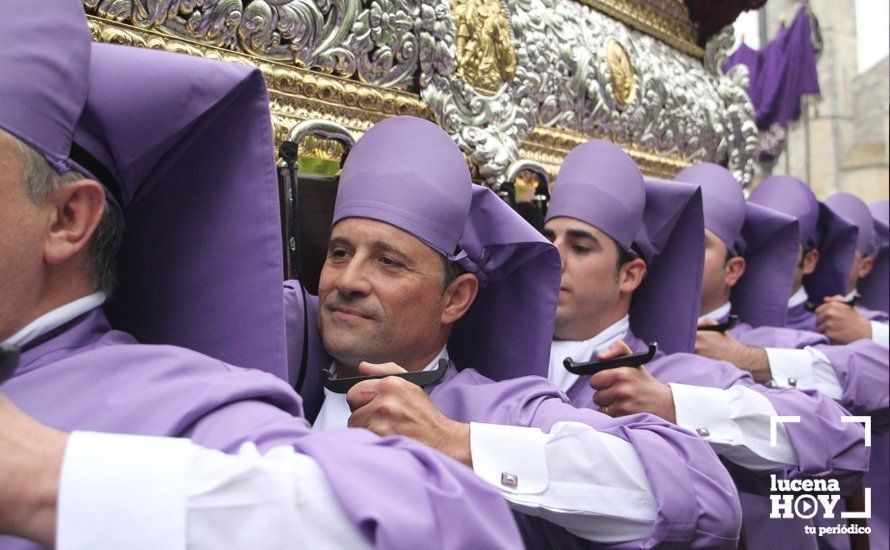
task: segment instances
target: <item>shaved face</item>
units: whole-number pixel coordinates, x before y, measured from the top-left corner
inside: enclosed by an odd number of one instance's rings
[[[618,258],[617,244],[606,234],[597,228],[574,218],[558,217],[548,221],[543,233],[558,249],[562,262],[562,276],[556,316],[555,339],[583,340],[594,336],[621,318],[626,312],[621,313],[618,275],[616,269]]]
[[[726,283],[726,271],[728,248],[716,234],[706,229],[705,234],[705,245],[704,266],[700,306],[700,316],[708,313],[725,304],[729,297],[730,289]]]
[[[41,296],[43,277],[43,239],[49,226],[49,220],[46,210],[32,201],[26,192],[22,162],[19,146],[4,132],[0,129],[0,305],[0,340],[10,337],[34,318],[33,314]]]
[[[346,218],[333,227],[327,258],[321,273],[319,288],[320,303],[318,320],[326,351],[342,365],[355,366],[364,361],[376,363],[394,362],[409,370],[420,370],[437,355],[447,338],[449,328],[443,325],[442,316],[446,306],[443,294],[444,268],[442,258],[437,252],[410,234],[389,224],[364,218]]]

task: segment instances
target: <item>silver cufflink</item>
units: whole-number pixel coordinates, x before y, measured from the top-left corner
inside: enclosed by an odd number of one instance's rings
[[[510,473],[505,472],[501,474],[501,484],[506,487],[513,489],[516,489],[518,485],[518,476]]]
[[[710,433],[708,429],[704,428],[697,428],[696,430],[697,434],[701,437],[706,437],[710,436]]]
[[[788,378],[788,385],[791,387],[796,387],[797,383],[797,382],[796,378]]]

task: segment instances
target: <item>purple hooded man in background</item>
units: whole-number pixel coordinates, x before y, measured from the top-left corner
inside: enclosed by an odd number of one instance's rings
[[[227,479],[211,468],[190,494],[163,458],[132,439],[86,433],[68,450],[57,539],[54,521],[37,534],[21,521],[0,526],[6,532],[72,548],[151,546],[169,548],[223,539],[231,547],[257,542],[257,529],[273,545],[274,533],[361,546],[396,547],[489,545],[515,548],[520,538],[501,497],[459,464],[413,442],[397,438],[380,439],[364,430],[315,435],[301,417],[301,400],[287,384],[266,373],[234,367],[223,360],[260,368],[285,363],[284,314],[280,291],[281,264],[271,123],[264,81],[258,69],[121,46],[93,45],[80,2],[56,0],[38,10],[27,0],[7,0],[0,9],[0,298],[0,332],[5,354],[18,347],[20,358],[3,362],[0,391],[27,414],[58,429],[191,438],[201,445],[233,453],[244,444],[255,454],[275,447],[300,461],[300,489],[317,497],[300,503],[304,523],[281,524],[276,532],[248,520],[248,502],[266,511],[273,487],[247,482],[251,469],[242,467]],[[182,527],[186,507],[166,506],[163,497],[186,495],[206,505],[191,508],[188,520],[197,530]],[[148,483],[119,484],[123,471],[137,478],[153,467],[162,471]],[[25,499],[0,504],[4,510],[19,510],[23,518],[48,516],[28,513]],[[36,544],[19,538],[0,537],[0,548],[33,548]],[[6,470],[0,496],[14,499],[15,478]],[[238,481],[238,499],[211,497]],[[101,481],[121,499],[106,498],[98,486]],[[115,298],[109,298],[116,277],[121,282]]]
[[[869,276],[880,260],[879,256],[881,249],[877,225],[867,205],[860,199],[848,193],[838,193],[826,199],[825,204],[841,217],[856,226],[858,232],[854,260],[850,270],[845,296],[836,295],[828,298],[816,310],[818,329],[834,343],[845,344],[864,338],[872,339],[886,347],[890,347],[890,327],[888,327],[888,315],[886,311],[869,309],[857,303],[861,296],[858,288],[859,282]]]
[[[614,416],[648,411],[696,432],[722,456],[742,493],[746,538],[759,528],[753,517],[769,514],[770,502],[763,495],[771,473],[785,478],[820,476],[846,478],[845,487],[854,487],[867,467],[867,450],[862,447],[864,434],[861,426],[842,426],[840,419],[846,412],[819,393],[767,389],[728,363],[684,353],[693,349],[698,311],[704,236],[700,191],[692,184],[658,181],[645,182],[633,159],[612,143],[595,141],[576,147],[567,157],[555,182],[544,232],[559,248],[564,268],[550,361],[550,376],[578,407],[593,407]],[[562,363],[567,356],[579,361],[644,351],[650,340],[669,343],[669,355],[659,354],[643,368],[619,368],[580,377],[565,372]],[[776,415],[804,415],[805,421],[779,431],[780,443],[770,443],[770,419]]]
[[[824,204],[818,201],[807,185],[791,176],[779,175],[766,178],[750,194],[749,201],[790,216],[798,221],[799,247],[786,320],[786,327],[814,331],[818,331],[816,308],[821,305],[826,297],[845,294],[856,250],[857,232],[856,226],[842,218]]]
[[[863,340],[848,346],[829,345],[827,338],[818,333],[783,327],[799,249],[798,222],[789,216],[745,200],[740,184],[724,167],[702,162],[683,170],[676,179],[698,185],[702,188],[706,242],[700,323],[725,323],[732,312],[741,320],[724,333],[701,330],[697,334],[696,352],[706,356],[729,361],[752,374],[757,381],[775,386],[818,391],[836,400],[855,414],[872,416],[872,459],[863,485],[872,487],[872,500],[878,508],[876,498],[884,492],[880,487],[886,484],[886,465],[874,460],[876,449],[884,444],[886,430],[888,381],[886,349],[871,341]],[[777,534],[786,532],[780,521],[763,518],[764,525],[775,526]],[[876,514],[873,535],[881,532]],[[838,536],[842,543],[848,543],[846,535]]]

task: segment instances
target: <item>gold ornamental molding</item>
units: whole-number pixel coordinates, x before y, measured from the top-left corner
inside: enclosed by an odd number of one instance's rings
[[[551,128],[538,126],[534,129],[530,135],[519,147],[522,157],[537,161],[546,167],[551,178],[554,179],[565,156],[576,146],[592,138],[563,128]],[[634,145],[622,144],[622,148],[635,160],[644,174],[649,177],[655,177],[665,179],[671,179],[684,168],[690,165],[689,161],[639,149]]]
[[[270,95],[270,109],[272,114],[276,143],[280,143],[294,126],[302,121],[321,118],[334,121],[346,127],[358,138],[375,123],[392,116],[409,115],[433,120],[432,114],[417,94],[397,89],[376,86],[266,60],[253,56],[132,26],[90,15],[88,19],[94,41],[156,49],[258,67],[264,75]]]
[[[589,6],[642,32],[660,40],[682,52],[700,59],[705,58],[705,51],[697,42],[698,33],[689,16],[688,10],[682,0],[575,0],[580,3]]]
[[[346,127],[358,138],[375,123],[392,116],[411,115],[433,120],[432,114],[418,94],[398,89],[380,87],[262,59],[249,55],[104,19],[93,15],[88,17],[94,41],[157,49],[258,67],[265,77],[269,90],[276,143],[280,143],[295,125],[305,120],[321,118],[334,121]],[[538,161],[546,166],[552,178],[558,171],[559,166],[571,148],[591,138],[570,130],[538,126],[520,147],[522,157]],[[638,150],[624,145],[625,150],[636,160],[647,175],[670,178],[690,163],[683,160]],[[317,155],[325,160],[327,155]]]

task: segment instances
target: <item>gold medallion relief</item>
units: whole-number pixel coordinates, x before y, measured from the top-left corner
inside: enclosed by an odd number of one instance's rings
[[[621,106],[626,106],[633,102],[635,90],[635,76],[633,66],[625,49],[617,39],[610,37],[606,41],[606,60],[610,71],[613,93],[615,98]]]
[[[516,59],[509,19],[500,0],[452,0],[451,11],[455,21],[458,73],[479,92],[490,94],[496,93],[500,86],[514,77],[516,68]]]

